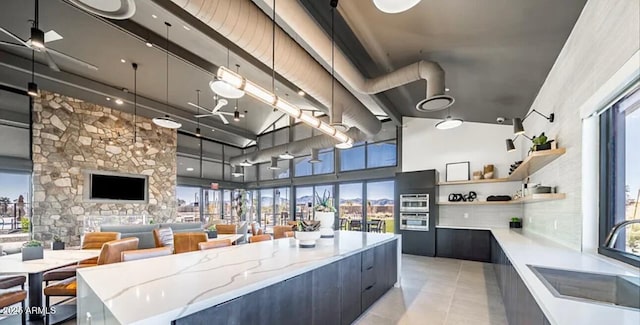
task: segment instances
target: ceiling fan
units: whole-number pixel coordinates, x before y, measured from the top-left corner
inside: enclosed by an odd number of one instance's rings
[[[30,31],[30,38],[27,40],[23,40],[15,34],[0,26],[0,31],[17,41],[19,43],[0,41],[0,45],[3,45],[22,48],[26,48],[44,54],[48,65],[53,70],[59,72],[60,70],[53,57],[56,56],[67,60],[86,67],[93,70],[99,70],[96,66],[71,56],[47,47],[47,43],[62,39],[63,37],[53,30],[51,30],[45,33],[38,28],[39,10],[39,1],[35,0],[35,19]]]
[[[240,114],[236,109],[233,113],[229,112],[219,111],[222,107],[228,104],[228,101],[225,99],[219,99],[216,106],[207,114],[196,115],[193,117],[198,118],[216,116],[220,118],[224,124],[229,124],[228,119],[224,116],[232,116],[236,122],[240,118],[244,118],[245,116],[244,114]],[[209,111],[209,109],[203,107],[188,101],[188,105],[207,111]]]

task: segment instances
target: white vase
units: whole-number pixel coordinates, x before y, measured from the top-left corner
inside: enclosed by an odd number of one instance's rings
[[[334,238],[334,228],[335,212],[323,212],[315,211],[315,220],[320,222],[320,228],[321,238]]]
[[[316,243],[316,242],[321,236],[320,231],[313,231],[307,232],[295,231],[294,235],[296,239],[300,240],[299,246],[302,248],[311,248],[315,247]]]

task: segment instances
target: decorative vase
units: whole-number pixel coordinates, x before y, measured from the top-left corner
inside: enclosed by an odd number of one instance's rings
[[[65,248],[65,243],[63,242],[52,242],[52,250],[64,250]]]
[[[316,241],[321,238],[321,232],[319,231],[301,232],[303,231],[295,231],[294,234],[296,239],[300,240],[299,247],[304,248],[312,248],[316,246]]]
[[[37,246],[33,247],[22,247],[22,261],[34,260],[39,259],[43,259],[43,247],[41,246]]]
[[[217,230],[207,230],[206,233],[207,233],[207,237],[210,239],[215,238],[217,238]]]
[[[509,223],[509,227],[512,228],[522,228],[522,222],[520,221],[514,222],[516,221],[510,221]]]
[[[334,238],[334,230],[335,212],[325,212],[315,211],[315,220],[320,221],[320,230],[321,238]]]

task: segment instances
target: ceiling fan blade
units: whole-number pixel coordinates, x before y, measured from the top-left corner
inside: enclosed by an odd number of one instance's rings
[[[45,43],[47,43],[63,39],[63,37],[55,31],[54,30],[50,30],[45,33],[44,38]]]
[[[220,99],[217,104],[212,111],[214,114],[219,111],[222,107],[228,104],[228,101],[225,99]]]
[[[21,44],[25,46],[26,47],[30,48],[29,44],[25,41],[20,38],[16,35],[6,29],[5,29],[2,27],[0,27],[0,31],[4,32],[7,35],[13,38]]]
[[[229,122],[224,115],[220,114],[218,114],[218,115],[225,125],[228,124],[229,124]]]
[[[60,72],[60,69],[47,49],[42,51],[44,53],[47,61],[48,66],[53,70],[57,72]]]
[[[26,47],[22,44],[10,42],[0,41],[0,45],[4,45],[9,46],[23,48],[23,49]]]
[[[196,115],[193,117],[198,118],[209,117],[213,115],[209,114],[202,114],[200,115]]]
[[[47,48],[46,52],[52,52],[50,53],[63,58],[90,69],[95,70],[99,70],[98,67],[85,61],[79,59],[66,54],[50,48]]]

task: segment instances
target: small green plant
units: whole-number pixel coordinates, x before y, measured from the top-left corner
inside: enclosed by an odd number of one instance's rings
[[[297,227],[297,231],[304,232],[310,232],[319,230],[320,226],[320,221],[308,220],[303,220],[299,222]]]
[[[207,230],[212,232],[215,231],[216,231],[216,225],[212,225],[208,227]]]
[[[330,195],[329,191],[325,190],[322,197],[320,197],[318,193],[314,194],[316,195],[316,205],[314,209],[314,210],[320,212],[336,212],[336,210],[334,206],[333,205],[333,201]]]
[[[549,141],[547,136],[546,136],[544,132],[543,132],[538,136],[533,136],[532,140],[533,145],[531,149],[533,151],[535,151],[536,150],[538,146],[542,146],[549,143],[553,142],[555,140],[551,140]]]
[[[53,240],[55,242],[62,242],[61,238],[57,235],[54,235]]]
[[[22,232],[29,232],[30,228],[30,221],[28,218],[24,217],[20,220]]]
[[[149,224],[154,224],[154,223],[153,219],[150,219],[149,222]]]
[[[42,242],[35,240],[31,240],[26,242],[21,246],[26,247],[43,247]]]
[[[521,218],[516,217],[512,217],[514,218],[511,218],[511,222],[521,222]]]

